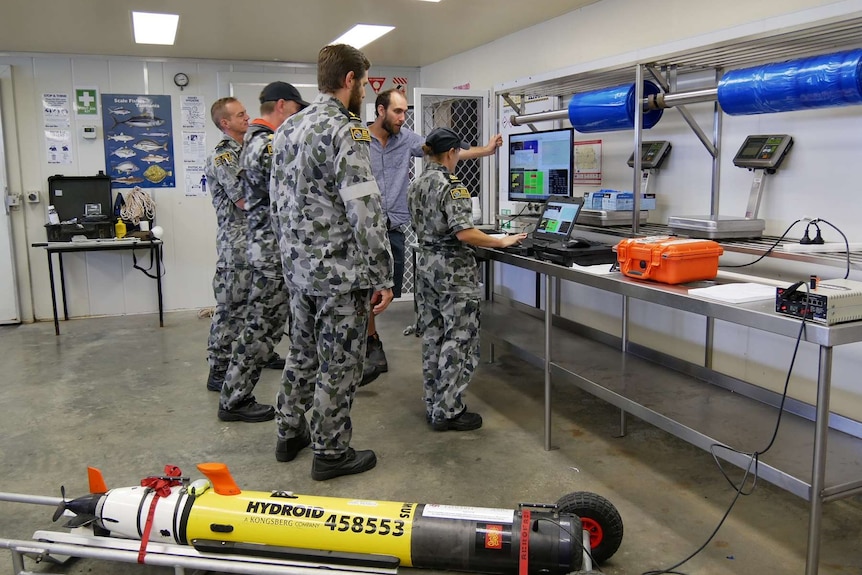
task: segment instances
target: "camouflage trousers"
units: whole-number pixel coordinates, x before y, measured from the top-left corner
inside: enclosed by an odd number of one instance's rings
[[[275,346],[281,341],[283,335],[288,313],[288,298],[283,275],[280,265],[271,267],[252,267],[245,325],[233,348],[231,360],[226,373],[220,399],[220,406],[225,409],[233,409],[242,403],[251,396],[264,366],[273,355]]]
[[[446,293],[420,274],[416,279],[415,297],[418,310],[417,326],[422,334],[424,396],[426,405],[426,414],[433,418],[451,418],[461,413],[465,407],[462,397],[471,380],[479,359],[480,301],[475,295]]]
[[[220,369],[226,369],[230,362],[233,344],[240,336],[245,323],[247,302],[251,277],[251,269],[244,265],[228,267],[220,266],[216,268],[212,286],[216,302],[215,311],[213,315],[208,342],[208,360],[211,368]]]
[[[312,296],[291,289],[289,318],[290,345],[282,380],[282,387],[277,395],[276,420],[279,439],[287,439],[299,435],[304,426],[302,418],[309,411],[313,452],[320,455],[340,455],[348,449],[352,434],[350,413],[355,390],[361,379],[366,349],[367,324],[370,312],[370,290],[359,290],[343,294],[324,296]]]

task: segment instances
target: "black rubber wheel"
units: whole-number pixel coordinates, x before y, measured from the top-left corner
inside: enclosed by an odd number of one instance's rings
[[[623,523],[620,514],[610,501],[600,495],[588,492],[573,492],[562,497],[556,502],[560,512],[573,514],[580,517],[583,528],[589,532],[591,549],[590,554],[595,562],[600,564],[611,557],[618,549],[622,541],[623,533]]]

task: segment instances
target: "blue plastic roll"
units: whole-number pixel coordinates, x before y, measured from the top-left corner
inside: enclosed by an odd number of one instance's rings
[[[862,85],[860,81],[860,67],[862,63],[862,50],[848,51],[765,65],[727,72],[718,83],[718,100],[724,112],[731,115],[747,115],[849,105],[862,103]]]
[[[634,129],[635,105],[635,84],[631,83],[604,89],[576,94],[571,99],[568,106],[569,120],[576,131],[585,133]],[[643,112],[643,128],[648,129],[657,124],[663,113],[662,109]],[[643,97],[660,93],[659,87],[649,81],[644,81]]]

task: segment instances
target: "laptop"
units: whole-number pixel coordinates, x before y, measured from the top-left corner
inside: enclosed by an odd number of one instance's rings
[[[504,251],[525,255],[555,244],[564,245],[570,237],[583,205],[583,197],[552,197],[546,201],[532,231],[527,238],[518,244],[505,248]]]

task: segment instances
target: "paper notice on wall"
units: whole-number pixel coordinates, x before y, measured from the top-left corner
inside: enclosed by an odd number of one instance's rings
[[[69,94],[59,93],[43,93],[42,98],[42,103],[44,123],[44,127],[49,128],[68,128],[70,125],[70,101]]]
[[[208,195],[206,178],[204,165],[188,164],[184,164],[186,181],[185,192],[185,196],[204,196]]]
[[[205,129],[206,121],[206,107],[202,97],[194,95],[181,95],[182,129],[192,129],[201,130]]]
[[[591,140],[587,141],[574,142],[573,148],[574,160],[574,176],[573,181],[575,185],[601,185],[602,179],[602,140]]]
[[[205,163],[207,155],[206,142],[206,134],[202,131],[182,131],[183,153],[183,160],[184,164],[201,165]]]
[[[48,164],[58,164],[71,165],[73,161],[72,142],[71,131],[64,129],[48,129],[44,130],[46,146],[47,158]]]

